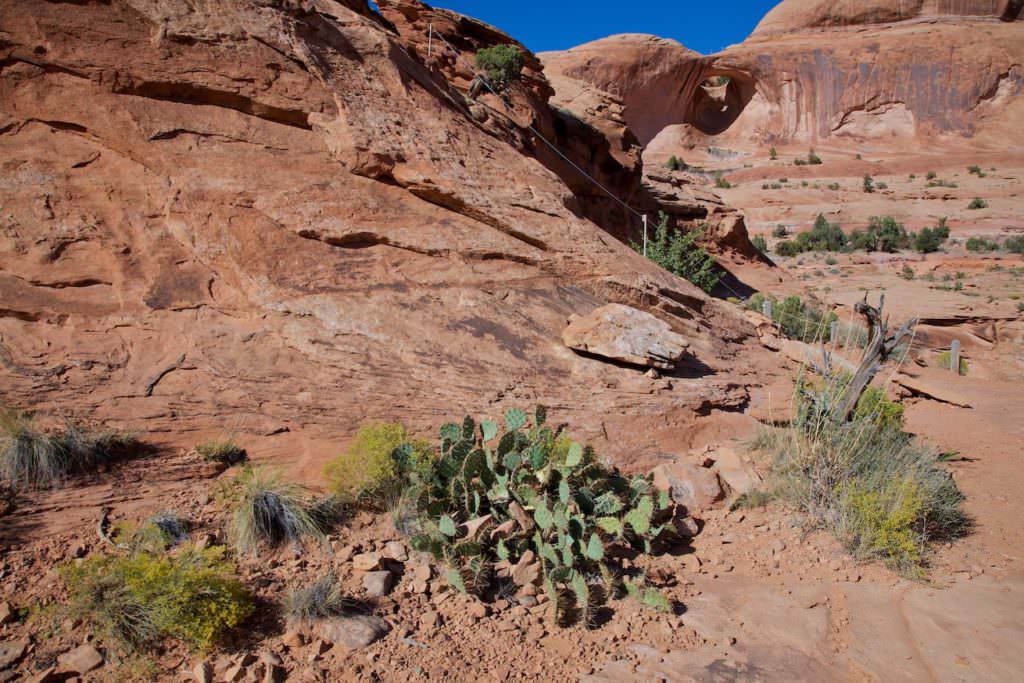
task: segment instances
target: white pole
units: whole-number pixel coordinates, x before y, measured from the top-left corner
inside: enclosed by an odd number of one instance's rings
[[[643,228],[643,254],[646,258],[647,254],[648,230],[648,223],[647,216],[646,214],[642,216]]]
[[[432,22],[428,24],[428,60],[432,54]]]
[[[951,341],[950,358],[950,367],[953,372],[958,375],[960,374],[960,365],[961,343],[957,338]]]

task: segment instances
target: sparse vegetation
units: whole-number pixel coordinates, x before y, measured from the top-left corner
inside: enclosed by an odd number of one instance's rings
[[[910,281],[914,280],[916,276],[914,269],[910,265],[905,264],[902,268],[899,276],[903,279]]]
[[[986,177],[985,173],[980,166],[976,165],[972,165],[967,168],[969,174],[977,175],[980,179]]]
[[[777,160],[778,156],[778,154],[776,149],[773,145],[769,151],[769,156],[770,160]]]
[[[755,235],[751,241],[755,248],[760,252],[764,254],[768,252],[768,247],[766,239],[763,235]]]
[[[288,543],[298,546],[305,537],[319,538],[323,536],[327,522],[323,506],[316,501],[309,491],[299,485],[283,481],[279,474],[262,467],[247,467],[233,480],[226,491],[233,510],[229,533],[232,540],[241,551],[253,551],[262,546],[273,548]]]
[[[195,446],[196,452],[205,459],[210,461],[223,463],[230,466],[240,463],[246,459],[246,452],[231,439],[218,440],[201,443]]]
[[[920,232],[913,236],[914,249],[921,253],[930,253],[938,251],[944,242],[949,236],[949,230],[946,218],[942,217],[939,221],[935,228],[923,228]]]
[[[935,187],[952,188],[957,188],[958,184],[954,182],[943,179],[934,179],[936,180],[931,180],[927,183],[927,187],[931,188]]]
[[[476,66],[485,72],[492,85],[499,90],[506,88],[510,83],[519,78],[524,65],[523,55],[519,49],[512,45],[505,44],[482,49],[476,53]]]
[[[890,216],[881,217],[873,216],[869,218],[869,225],[865,231],[855,231],[848,237],[854,249],[863,249],[870,252],[875,251],[887,252],[891,253],[901,249],[907,248],[910,244],[910,238],[903,225]]]
[[[419,517],[419,530],[410,543],[415,549],[427,552],[450,567],[445,576],[456,589],[489,598],[500,589],[492,568],[499,562],[517,563],[526,553],[539,559],[540,580],[546,595],[556,607],[556,619],[562,624],[592,619],[595,610],[608,599],[628,593],[654,609],[669,611],[672,605],[659,591],[647,585],[643,574],[620,568],[611,549],[620,545],[647,554],[674,532],[670,522],[673,512],[667,492],[658,492],[646,477],[627,478],[599,463],[594,452],[545,425],[546,410],[538,407],[530,427],[526,412],[513,408],[505,414],[505,432],[499,436],[499,425],[487,419],[479,424],[467,416],[461,424],[445,424],[441,429],[441,457],[425,480],[412,480]]]
[[[929,180],[933,180],[937,178],[937,173],[934,171],[928,171],[926,175],[926,179]]]
[[[49,433],[36,427],[31,415],[12,408],[0,407],[0,479],[7,481],[12,488],[36,489],[63,485],[70,476],[93,473],[130,456],[140,447],[134,435],[113,430],[90,430],[69,422],[61,432]]]
[[[811,149],[808,154],[807,159],[807,163],[810,165],[820,165],[823,163],[821,158],[817,155],[813,149]]]
[[[672,171],[679,171],[686,170],[687,166],[684,162],[674,155],[672,155],[666,164],[667,168]]]
[[[773,230],[772,235],[777,238],[785,238],[790,234],[786,226],[782,224],[778,224]]]
[[[356,603],[345,597],[341,590],[337,577],[333,574],[329,574],[307,585],[291,589],[286,595],[283,604],[283,610],[288,619],[294,621],[311,621],[343,615],[351,611]]]
[[[873,179],[869,174],[865,174],[863,178],[862,186],[864,193],[872,193],[875,191]]]
[[[87,622],[108,643],[130,650],[137,650],[157,643],[164,638],[176,638],[198,648],[207,649],[215,645],[225,632],[243,622],[253,611],[253,602],[248,592],[234,574],[234,566],[226,559],[224,547],[215,546],[202,549],[190,546],[169,555],[151,550],[136,551],[122,556],[93,556],[79,563],[65,566],[61,572],[69,592],[69,615]]]
[[[729,189],[734,186],[726,179],[721,171],[716,171],[714,175],[715,187],[721,189]]]
[[[713,256],[697,243],[703,229],[694,230],[687,232],[669,226],[667,214],[661,212],[654,236],[648,243],[647,257],[666,270],[686,279],[709,293],[718,283],[722,275]],[[642,254],[643,245],[632,243],[632,248]]]
[[[974,197],[970,202],[967,207],[970,210],[974,210],[988,208],[989,205],[988,202],[978,197]]]
[[[832,182],[834,183],[830,183],[827,187],[831,190],[836,191],[840,189],[840,184],[837,182]]]
[[[766,299],[772,302],[771,318],[778,326],[782,334],[789,338],[809,342],[827,339],[831,322],[838,319],[834,313],[821,310],[795,296],[786,297],[781,303],[773,297],[766,297],[761,293],[757,293],[748,300],[748,308],[761,312]]]
[[[997,240],[992,240],[982,237],[971,237],[966,240],[965,246],[968,251],[977,252],[986,252],[997,251],[1000,249],[1000,245]]]
[[[851,420],[837,420],[812,408],[806,392],[802,390],[797,426],[762,436],[758,442],[775,456],[779,494],[806,515],[811,525],[831,528],[855,556],[865,559],[880,559],[907,576],[920,577],[930,543],[959,535],[969,526],[960,506],[964,497],[951,477],[940,467],[940,455],[933,449],[915,441],[900,430],[902,408],[888,399],[880,388],[868,389],[860,398]],[[814,395],[820,400],[835,401],[848,388],[849,376],[833,376]]]
[[[403,483],[411,470],[427,470],[435,456],[428,441],[413,439],[401,423],[372,423],[359,428],[349,450],[326,464],[325,471],[331,490],[342,502],[359,507],[382,510],[393,504],[401,494]]]
[[[952,356],[950,351],[944,351],[939,355],[937,361],[940,368],[951,369],[952,363]],[[961,355],[959,359],[958,375],[967,375],[969,370],[969,362]]]

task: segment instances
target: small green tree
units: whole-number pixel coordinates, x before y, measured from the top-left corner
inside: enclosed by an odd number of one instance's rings
[[[810,165],[820,165],[823,163],[821,158],[811,149],[809,152],[807,159],[807,163]]]
[[[504,89],[513,81],[519,77],[524,65],[523,53],[513,45],[503,44],[480,50],[476,55],[476,66],[486,72],[487,77],[494,86],[499,89]]]
[[[863,191],[866,193],[874,193],[874,183],[872,178],[869,174],[865,174],[863,178]]]
[[[769,151],[769,156],[771,160],[777,160],[778,156],[776,148],[772,146]]]
[[[676,171],[684,170],[686,166],[679,158],[674,155],[672,155],[666,164],[666,166],[669,170]]]
[[[723,276],[713,256],[696,242],[706,226],[685,233],[668,225],[668,216],[663,212],[659,212],[659,221],[652,239],[647,242],[647,257],[666,270],[684,278],[707,292],[711,292]],[[634,243],[630,247],[643,254],[643,245]]]

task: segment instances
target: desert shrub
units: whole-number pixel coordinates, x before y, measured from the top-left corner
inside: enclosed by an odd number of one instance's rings
[[[230,466],[241,462],[246,459],[246,451],[240,447],[232,439],[223,439],[196,444],[195,449],[198,454],[206,460],[223,463]]]
[[[835,191],[840,189],[840,184],[836,182],[833,182],[828,185],[828,189]]]
[[[121,556],[95,556],[63,568],[61,572],[69,592],[69,613],[91,624],[105,639],[129,649],[137,649],[153,644],[166,637],[175,638],[202,649],[211,648],[225,632],[243,622],[253,611],[252,599],[235,575],[233,565],[225,559],[225,548],[215,546],[204,548],[187,547],[171,555],[143,551]]]
[[[688,166],[673,154],[665,165],[670,170],[674,171],[678,171],[685,170]]]
[[[968,251],[978,252],[997,251],[999,248],[999,244],[997,241],[988,239],[983,237],[971,237],[966,240],[965,246]]]
[[[669,226],[667,215],[662,211],[653,238],[647,244],[647,258],[666,270],[686,279],[707,292],[711,292],[723,276],[713,256],[697,243],[705,227],[687,232]],[[631,247],[638,252],[643,253],[643,244],[632,243]]]
[[[971,210],[982,209],[989,207],[988,202],[978,197],[974,197],[966,208]]]
[[[863,178],[862,185],[863,191],[866,193],[873,193],[875,188],[873,180],[871,176],[866,173]]]
[[[349,613],[357,603],[345,597],[341,590],[336,575],[329,574],[304,586],[292,588],[286,595],[283,604],[283,612],[290,620],[299,621],[309,621],[334,617]]]
[[[1003,249],[1009,252],[1019,254],[1024,253],[1024,235],[1014,235],[1006,239],[1003,244]]]
[[[728,189],[734,186],[726,179],[721,171],[716,171],[714,175],[715,185],[716,188],[724,189]]]
[[[827,265],[836,265],[838,262],[834,257],[830,256],[825,259],[826,266]]]
[[[980,166],[976,165],[972,165],[966,168],[970,174],[974,174],[981,178],[987,177],[986,175],[982,170]]]
[[[911,576],[920,576],[930,542],[954,537],[968,530],[968,522],[961,508],[963,496],[950,475],[940,465],[940,453],[916,441],[898,429],[899,419],[881,389],[872,394],[864,392],[850,421],[836,420],[810,408],[808,394],[802,392],[797,423],[793,428],[777,431],[759,439],[762,447],[774,454],[779,494],[805,515],[812,526],[829,527],[856,557],[882,560],[898,571]],[[818,396],[840,397],[849,377],[831,379]]]
[[[573,622],[576,615],[589,619],[596,607],[624,592],[659,610],[670,610],[670,602],[655,589],[647,586],[643,575],[627,576],[614,560],[613,546],[625,546],[642,553],[652,553],[655,544],[667,540],[672,533],[670,500],[666,492],[658,492],[647,477],[627,478],[599,463],[593,451],[546,426],[546,410],[539,406],[530,425],[524,410],[507,410],[503,435],[494,421],[476,422],[467,416],[461,424],[448,423],[441,428],[442,456],[426,479],[416,484],[419,531],[410,542],[415,549],[428,552],[450,567],[445,576],[457,589],[488,597],[497,589],[493,570],[496,562],[516,563],[528,553],[539,559],[540,583],[556,609],[556,618],[562,623]]]
[[[868,386],[859,398],[854,411],[854,421],[870,420],[882,429],[898,430],[902,429],[903,424],[904,406],[899,403],[888,398],[883,388],[874,386]]]
[[[12,487],[34,489],[62,485],[70,476],[95,472],[131,455],[138,445],[134,435],[112,430],[93,431],[69,422],[61,432],[48,433],[36,428],[29,414],[10,408],[0,408],[0,478],[9,481]]]
[[[776,244],[775,249],[776,253],[781,256],[787,257],[799,255],[803,251],[797,241],[793,240],[785,240]]]
[[[927,187],[931,188],[935,187],[952,188],[957,188],[958,184],[954,182],[943,179],[937,179],[935,180],[931,180],[927,183]]]
[[[944,351],[939,356],[937,360],[939,367],[947,369],[951,369],[952,363],[952,356],[950,351]],[[967,375],[969,370],[969,362],[961,355],[959,359],[959,364],[958,375]]]
[[[909,173],[908,180],[912,181],[916,179],[916,174],[911,173],[910,175]]]
[[[255,551],[261,544],[273,548],[288,542],[297,545],[306,537],[323,537],[327,521],[323,516],[322,508],[309,491],[299,485],[283,481],[279,474],[262,467],[247,467],[229,484],[227,492],[233,510],[229,533],[236,546],[243,551]]]
[[[503,89],[519,77],[524,65],[524,60],[522,52],[516,46],[504,44],[482,49],[477,52],[475,60],[478,68],[483,70],[492,84],[499,89]]]
[[[929,180],[933,180],[937,178],[937,173],[934,171],[928,171],[926,175],[926,179]]]
[[[808,154],[807,159],[807,163],[810,165],[820,165],[823,163],[821,158],[811,149]]]
[[[751,241],[754,246],[759,252],[764,253],[768,253],[768,247],[766,239],[763,235],[755,235]]]
[[[773,229],[772,235],[777,238],[781,238],[788,237],[789,233],[785,225],[779,224]]]
[[[771,160],[777,160],[778,156],[776,148],[772,146],[769,151],[769,156]]]
[[[802,166],[807,165],[807,161],[800,157],[798,157],[793,160],[794,165],[798,166]]]
[[[912,267],[906,264],[902,268],[900,273],[900,277],[906,280],[915,280],[916,274]]]
[[[430,444],[423,440],[414,440],[401,423],[372,423],[359,428],[351,445],[347,451],[327,464],[325,470],[332,492],[345,502],[368,508],[383,509],[390,505],[400,494],[409,470],[428,468],[434,456]]]
[[[788,296],[781,303],[773,297],[766,297],[772,304],[772,319],[778,326],[783,335],[789,338],[807,342],[826,339],[831,322],[838,319],[834,313],[823,311],[803,301],[797,296]],[[748,308],[761,312],[766,298],[763,294],[758,293],[748,299]]]
[[[855,159],[858,160],[862,160],[862,156],[859,152],[855,155]]]
[[[907,248],[910,244],[910,238],[903,225],[890,216],[883,217],[871,216],[869,220],[869,225],[865,231],[854,231],[850,236],[851,245],[856,249],[863,249],[867,251],[873,251],[894,252],[900,249]]]

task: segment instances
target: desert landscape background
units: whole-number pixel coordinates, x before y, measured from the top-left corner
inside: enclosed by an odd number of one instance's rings
[[[1020,529],[1024,419],[1024,66],[1024,5],[1014,0],[783,0],[742,43],[710,56],[651,35],[618,34],[560,52],[536,53],[484,22],[413,0],[279,2],[140,0],[82,3],[0,0],[0,400],[6,408],[3,459],[31,435],[67,434],[69,422],[126,439],[127,451],[101,466],[25,486],[5,463],[0,523],[0,681],[139,680],[585,680],[589,681],[842,680],[1010,681],[1024,669],[1024,532]],[[361,427],[401,422],[403,444],[436,443],[441,425],[539,406],[605,466],[669,491],[676,542],[662,552],[613,554],[611,534],[600,534],[623,577],[639,574],[669,602],[667,611],[631,599],[613,600],[594,618],[563,625],[540,581],[548,560],[522,554],[494,568],[505,588],[487,596],[458,591],[444,565],[416,547],[400,501],[343,500],[318,540],[247,552],[231,532],[240,489],[253,473],[275,471],[312,499],[338,494],[336,458],[359,463]],[[962,494],[963,534],[933,534],[913,571],[852,550],[849,540],[778,492],[783,463],[765,435],[797,433],[803,413],[793,380],[813,376],[822,348],[856,366],[863,320],[855,304],[881,296],[892,327],[916,317],[912,339],[880,369],[872,384],[900,416],[900,430],[937,453],[935,466]],[[174,630],[145,648],[123,648],[81,606],[73,571],[130,556],[131,531],[172,512],[192,546],[223,553],[248,601],[219,636],[200,646]],[[703,289],[640,254],[643,214],[677,232],[701,231],[692,250],[713,256],[717,282]],[[328,576],[350,602],[330,619],[296,619],[283,597]],[[513,80],[497,92],[481,87],[479,53],[511,45],[522,60]],[[887,217],[905,233],[895,248],[853,247]],[[818,222],[843,248],[799,247]],[[765,311],[788,311],[786,297],[799,297],[800,331]],[[918,248],[917,236],[940,225],[947,229],[936,248]],[[174,563],[177,540],[144,557]],[[202,446],[229,443],[240,457],[221,458]],[[475,535],[474,519],[456,518],[459,538]],[[948,367],[955,346],[965,361],[956,373]],[[826,334],[831,314],[845,338]]]

